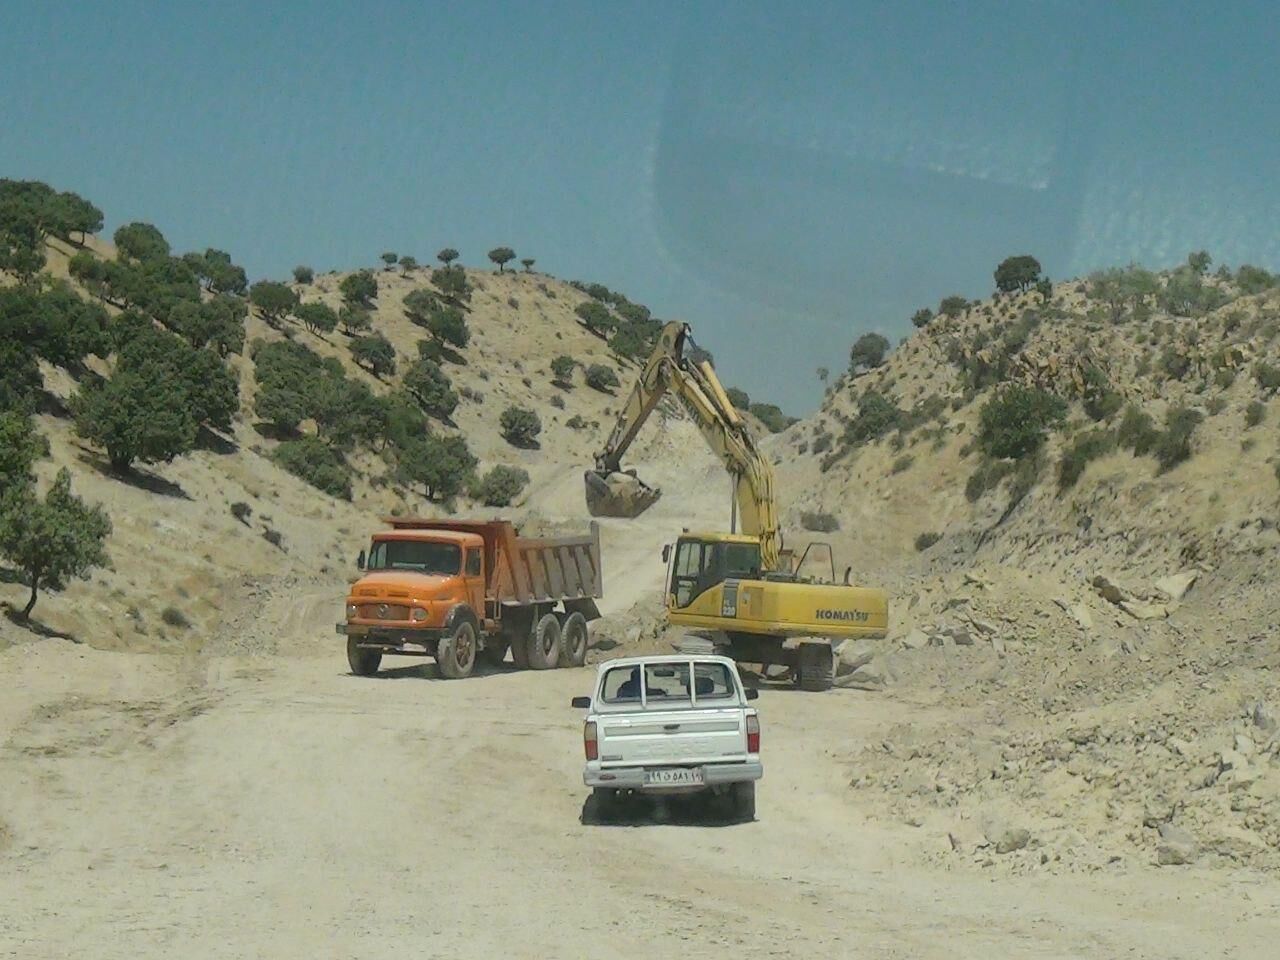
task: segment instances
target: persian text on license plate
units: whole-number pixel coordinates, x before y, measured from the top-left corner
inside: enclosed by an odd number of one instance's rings
[[[703,772],[701,768],[670,768],[666,769],[645,770],[644,780],[646,785],[676,786],[681,785],[699,785],[703,783]]]

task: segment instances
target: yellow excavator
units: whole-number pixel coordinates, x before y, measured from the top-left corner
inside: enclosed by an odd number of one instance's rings
[[[666,565],[665,604],[669,623],[688,627],[739,662],[760,665],[764,674],[773,666],[784,666],[802,690],[830,689],[834,676],[833,640],[886,635],[889,604],[885,590],[850,585],[848,568],[838,584],[830,545],[811,542],[798,561],[782,544],[771,463],[759,449],[746,422],[735,409],[709,362],[687,359],[684,348],[693,343],[687,323],[666,323],[593,469],[585,474],[587,507],[593,516],[634,518],[651,506],[662,493],[621,467],[622,458],[651,413],[668,393],[678,398],[696,422],[707,442],[733,478],[729,533],[696,533],[686,530],[661,554]],[[825,551],[831,577],[805,574]]]

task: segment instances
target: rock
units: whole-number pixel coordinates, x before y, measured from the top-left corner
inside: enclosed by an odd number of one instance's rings
[[[838,676],[833,683],[840,687],[875,691],[884,689],[891,677],[889,670],[883,659],[875,656],[871,661],[860,666],[852,672]]]
[[[994,635],[997,631],[997,627],[992,622],[972,617],[969,621],[973,627],[981,633],[989,635]]]
[[[1272,734],[1276,732],[1280,724],[1274,711],[1267,703],[1260,701],[1254,707],[1252,713],[1252,720],[1255,727],[1267,734]]]
[[[1073,603],[1070,599],[1063,597],[1058,597],[1053,600],[1077,625],[1086,630],[1092,630],[1093,626],[1092,617],[1087,607],[1081,603]]]
[[[1247,758],[1242,754],[1234,750],[1225,750],[1220,753],[1218,767],[1220,772],[1225,772],[1247,768],[1248,764]]]
[[[1147,620],[1168,618],[1171,609],[1167,604],[1146,602],[1134,600],[1123,600],[1117,604],[1123,611],[1138,620]]]
[[[1161,865],[1180,865],[1192,863],[1198,855],[1198,845],[1194,837],[1187,831],[1170,823],[1162,823],[1159,828],[1160,843],[1157,848],[1157,862]]]
[[[642,628],[639,626],[632,626],[626,631],[625,640],[627,644],[632,645],[637,644],[642,635]]]
[[[990,641],[993,649],[996,654],[1001,657],[1005,656],[1006,650],[1004,642],[997,636],[991,636]]]
[[[929,637],[922,631],[918,629],[912,629],[906,636],[901,639],[901,644],[904,649],[915,650],[921,649],[929,644]]]
[[[986,834],[988,840],[994,847],[997,854],[1007,854],[1025,848],[1030,841],[1031,837],[1030,831],[1024,828],[1013,828],[1002,824],[988,830]]]
[[[1122,583],[1116,576],[1107,574],[1097,574],[1090,580],[1091,584],[1102,597],[1112,603],[1118,604],[1123,601],[1133,599],[1135,595],[1129,586]]]
[[[1166,746],[1172,751],[1178,755],[1186,759],[1193,759],[1193,747],[1189,742],[1177,737],[1170,737],[1166,742]]]
[[[1186,570],[1157,580],[1154,585],[1157,591],[1174,601],[1181,600],[1194,584],[1199,576],[1199,572],[1194,570]]]
[[[876,655],[876,650],[866,641],[846,641],[836,650],[836,676],[842,676],[853,673],[858,669],[871,662]]]
[[[955,644],[967,646],[973,645],[974,639],[970,631],[966,628],[958,626],[950,629],[949,635]]]
[[[991,587],[991,581],[977,574],[970,572],[963,573],[963,582],[967,585],[975,586],[984,589]]]
[[[1245,735],[1241,734],[1237,734],[1234,738],[1234,750],[1246,758],[1252,757],[1255,752],[1256,748],[1252,739]]]

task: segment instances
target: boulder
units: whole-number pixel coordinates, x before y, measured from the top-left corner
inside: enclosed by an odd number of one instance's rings
[[[919,629],[913,629],[905,636],[900,641],[904,649],[915,650],[921,649],[929,644],[929,636]]]
[[[1029,830],[1019,827],[1013,827],[1003,822],[998,821],[988,824],[984,829],[984,833],[989,844],[993,846],[997,854],[1007,854],[1024,848],[1030,843],[1031,835]]]
[[[1252,721],[1256,728],[1267,734],[1275,733],[1280,725],[1275,712],[1266,702],[1259,701],[1254,707],[1252,713]]]
[[[1199,849],[1195,838],[1187,831],[1170,823],[1164,823],[1159,826],[1160,843],[1157,848],[1157,862],[1161,865],[1182,865],[1192,863],[1198,855]]]
[[[851,672],[842,675],[838,675],[834,681],[834,686],[872,691],[882,690],[892,678],[889,669],[883,658],[877,656],[868,662],[861,665]]]
[[[843,643],[836,651],[836,662],[835,667],[837,676],[843,676],[852,673],[872,661],[876,655],[876,650],[870,643],[864,640],[851,640]]]
[[[1176,601],[1181,600],[1194,584],[1199,576],[1199,572],[1194,570],[1186,570],[1157,580],[1154,585],[1157,591],[1172,600]]]

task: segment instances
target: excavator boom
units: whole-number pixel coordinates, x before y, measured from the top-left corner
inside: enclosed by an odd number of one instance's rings
[[[763,569],[775,570],[781,553],[772,466],[758,449],[748,427],[734,408],[709,362],[694,363],[684,357],[684,347],[689,338],[688,325],[673,321],[663,327],[656,346],[636,382],[603,449],[597,454],[595,468],[585,474],[587,506],[593,516],[636,517],[654,503],[662,492],[643,483],[631,472],[622,472],[621,460],[645,422],[666,393],[675,395],[692,416],[708,444],[734,479],[734,504],[744,534],[759,537]]]

